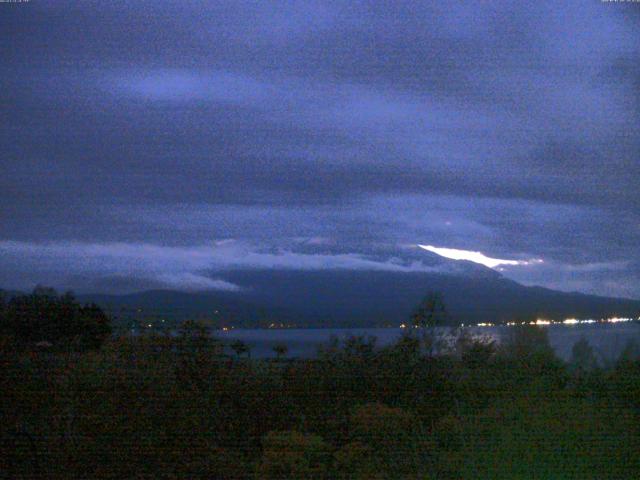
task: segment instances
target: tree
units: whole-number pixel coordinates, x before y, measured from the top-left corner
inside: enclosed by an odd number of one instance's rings
[[[422,300],[415,310],[411,317],[412,325],[416,327],[430,327],[446,325],[451,320],[446,310],[443,299],[442,294],[438,292],[429,292]]]
[[[344,352],[348,357],[367,358],[371,357],[374,353],[377,340],[376,336],[370,336],[366,338],[362,335],[352,335],[344,340]]]
[[[189,351],[194,353],[206,351],[211,343],[211,339],[208,328],[201,322],[190,320],[185,320],[180,325],[178,331],[180,348],[184,351]]]
[[[405,362],[410,359],[417,359],[420,355],[420,340],[414,336],[407,334],[403,334],[397,341],[396,343],[389,348],[387,350],[396,354],[403,358]]]
[[[273,347],[273,351],[275,352],[277,358],[279,359],[284,356],[288,352],[288,348],[286,344],[277,344]]]
[[[250,348],[246,343],[241,340],[237,339],[239,340],[235,340],[230,346],[231,348],[235,353],[239,358],[242,354],[247,353],[247,356],[250,356]]]
[[[103,310],[95,304],[89,304],[79,308],[80,323],[82,331],[79,336],[81,344],[88,349],[98,349],[111,334],[112,332],[111,320]]]
[[[549,342],[548,331],[541,327],[533,325],[519,325],[511,327],[508,331],[508,334],[501,345],[500,351],[508,357],[517,360],[525,360],[534,357],[545,357],[554,358],[555,354]]]
[[[7,305],[7,302],[5,298],[5,292],[1,290],[0,291],[0,326],[4,325],[5,321],[5,317]]]
[[[539,390],[563,387],[568,382],[566,365],[558,358],[549,342],[548,332],[546,328],[534,325],[518,325],[509,328],[507,336],[502,341],[498,350],[498,356],[501,360],[511,364],[510,369],[514,374],[511,380],[528,383]]]
[[[79,304],[70,291],[59,297],[55,290],[38,286],[31,294],[15,296],[6,305],[0,321],[0,332],[11,336],[20,348],[29,348],[38,343],[50,343],[53,348],[60,349],[86,350],[99,348],[112,332],[110,319],[101,308],[94,304],[84,305]]]
[[[617,361],[618,364],[622,363],[635,362],[640,360],[640,345],[635,339],[631,338],[627,342]]]
[[[584,336],[580,336],[582,337],[573,345],[571,359],[570,363],[573,368],[580,372],[592,370],[598,366],[598,362],[593,349]]]
[[[476,368],[485,366],[496,353],[496,341],[489,336],[475,335],[466,330],[461,329],[455,342],[456,351],[462,361],[467,367]]]

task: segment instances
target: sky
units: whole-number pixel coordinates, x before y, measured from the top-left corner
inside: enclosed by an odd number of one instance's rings
[[[328,1],[97,1],[33,0],[21,3],[0,3],[0,61],[0,287],[25,289],[38,283],[92,290],[108,279],[146,279],[171,288],[235,290],[222,274],[228,268],[279,268],[430,269],[426,245],[444,252],[467,250],[502,274],[523,284],[640,299],[640,4],[631,2],[569,1],[506,2]]]

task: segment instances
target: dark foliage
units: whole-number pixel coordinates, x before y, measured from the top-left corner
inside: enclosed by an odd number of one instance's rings
[[[447,325],[451,322],[450,316],[446,310],[442,294],[438,292],[430,292],[424,297],[411,316],[413,325],[417,327],[431,327]]]
[[[418,334],[404,336],[396,345],[375,349],[375,340],[357,337],[328,345],[315,360],[294,359],[290,361],[252,360],[241,347],[233,358],[222,355],[220,346],[199,323],[185,324],[178,337],[152,335],[111,339],[100,350],[69,354],[21,351],[12,342],[1,344],[0,409],[3,414],[0,435],[0,469],[12,478],[117,478],[316,479],[638,478],[640,442],[640,362],[631,354],[605,370],[586,361],[578,368],[560,362],[548,348],[546,337],[533,327],[516,330],[509,343],[497,346],[483,339],[459,337],[455,348],[446,354],[431,355]]]
[[[78,303],[71,292],[59,295],[52,289],[37,286],[31,294],[15,296],[8,301],[0,303],[0,334],[11,337],[20,349],[35,348],[58,350],[85,350],[99,348],[112,332],[109,317],[95,304],[83,305]]]

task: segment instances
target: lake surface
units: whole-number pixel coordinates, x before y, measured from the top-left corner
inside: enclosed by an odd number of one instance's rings
[[[226,343],[239,339],[250,345],[252,357],[259,358],[274,357],[273,346],[284,343],[288,348],[287,357],[313,358],[316,354],[318,347],[329,342],[333,335],[341,340],[353,335],[377,338],[376,345],[382,347],[392,344],[406,331],[399,328],[350,328],[345,329],[236,329],[225,331],[216,331],[216,336]],[[547,329],[550,343],[559,357],[566,360],[570,358],[573,345],[584,336],[597,354],[606,362],[618,357],[630,340],[634,340],[640,344],[640,321],[624,323],[602,323],[571,325],[556,324],[540,327]],[[491,327],[466,327],[472,334],[491,337],[498,342],[502,341],[513,327],[505,326],[495,326]],[[440,329],[438,333],[446,333],[447,329]]]

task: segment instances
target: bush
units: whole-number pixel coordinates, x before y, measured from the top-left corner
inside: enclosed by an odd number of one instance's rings
[[[316,435],[304,434],[297,431],[287,431],[277,432],[267,433],[263,440],[263,454],[256,470],[257,477],[265,480],[272,479],[276,480],[289,479],[318,479],[323,478],[327,470],[329,455],[329,448],[322,438]]]
[[[568,479],[599,478],[625,479],[636,478],[640,468],[640,463],[637,455],[640,445],[637,426],[630,411],[607,408],[603,405],[557,393],[547,392],[547,398],[524,396],[514,401],[498,403],[480,415],[464,418],[457,443],[446,440],[459,460],[458,478],[480,478],[501,479],[524,478],[559,478]],[[447,437],[451,432],[444,432]]]
[[[369,447],[357,441],[353,441],[346,444],[337,451],[334,456],[336,477],[341,479],[358,480],[368,480],[385,479],[384,474],[380,470],[375,459],[376,453]]]
[[[373,403],[360,406],[355,409],[350,420],[350,436],[352,440],[351,451],[356,452],[360,455],[367,451],[371,452],[369,459],[369,464],[386,473],[407,473],[414,472],[418,469],[421,459],[427,452],[428,447],[425,443],[425,438],[422,434],[418,419],[412,414],[399,408],[394,408],[378,403]],[[356,448],[357,444],[363,446],[365,450]]]
[[[458,337],[456,343],[456,350],[462,361],[465,365],[471,368],[479,368],[487,365],[496,353],[496,347],[495,340],[486,336],[475,336],[469,333],[465,332]]]

